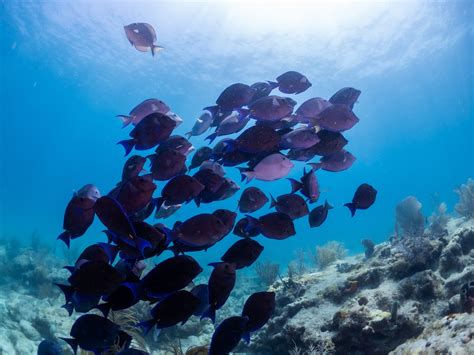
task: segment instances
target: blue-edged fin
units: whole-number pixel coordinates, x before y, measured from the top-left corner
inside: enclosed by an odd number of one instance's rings
[[[351,213],[352,218],[355,214],[357,207],[356,209],[356,204],[352,202],[351,203],[347,203],[343,205],[347,207],[348,207]]]
[[[215,323],[216,310],[211,306],[209,305],[205,311],[203,313],[200,319],[202,320],[202,319],[206,318],[210,318],[213,324]]]
[[[291,193],[294,193],[302,189],[304,185],[299,181],[296,180],[292,178],[288,178],[291,184]]]
[[[99,310],[103,315],[106,318],[108,318],[108,315],[110,311],[111,307],[109,303],[104,303],[97,305],[95,308]]]
[[[151,243],[147,240],[142,238],[137,238],[136,241],[136,247],[140,253],[142,257],[146,256],[144,254],[145,249],[149,248],[153,248],[152,247]]]
[[[113,263],[117,255],[118,251],[119,251],[117,246],[112,245],[108,243],[99,242],[98,244],[104,251],[107,255],[109,260],[109,263]]]
[[[135,144],[135,139],[129,139],[127,140],[123,140],[117,143],[123,146],[125,151],[125,155],[123,156],[127,156],[132,150]]]
[[[68,249],[70,246],[70,242],[71,236],[70,232],[66,231],[64,231],[64,232],[60,234],[57,238],[57,239],[62,240],[66,245]]]
[[[242,337],[242,338],[248,345],[250,342],[250,332],[245,332]]]
[[[156,322],[154,319],[148,319],[150,320],[143,321],[137,324],[136,326],[142,329],[145,334],[148,334],[153,327],[155,326]]]
[[[271,203],[270,208],[272,208],[276,206],[278,202],[276,201],[274,197],[270,194],[271,199]]]
[[[65,285],[57,283],[52,283],[55,285],[59,287],[64,294],[65,298],[65,303],[69,303],[74,293],[75,292],[73,287],[69,285]]]
[[[73,313],[74,309],[74,305],[71,303],[67,303],[62,306],[61,307],[65,309],[68,313],[68,314],[70,317]]]
[[[154,206],[155,204],[156,209],[158,210],[160,209],[162,205],[165,201],[163,197],[158,197],[160,198],[153,198],[151,202],[152,202]]]
[[[205,138],[206,140],[209,139],[209,143],[211,143],[216,139],[218,135],[217,132],[215,132],[211,134]]]
[[[62,337],[58,338],[63,340],[70,345],[75,355],[77,353],[78,345],[77,340],[70,338],[60,338]]]
[[[240,171],[241,177],[241,182],[246,181],[246,183],[250,182],[255,176],[255,172],[246,168],[238,167],[236,168]]]

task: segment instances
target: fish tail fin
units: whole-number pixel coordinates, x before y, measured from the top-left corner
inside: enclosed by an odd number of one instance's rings
[[[124,128],[128,126],[133,120],[134,119],[130,116],[126,115],[119,115],[115,116],[118,117],[122,122],[122,128]]]
[[[70,232],[66,231],[63,232],[56,238],[63,241],[66,245],[69,250],[70,244],[71,235]]]
[[[202,320],[202,319],[206,318],[210,318],[213,324],[215,323],[216,310],[212,306],[208,306],[206,310],[203,313],[200,319]]]
[[[71,316],[73,312],[74,308],[73,304],[71,303],[67,303],[60,307],[66,309],[66,312],[67,310],[69,316]]]
[[[294,193],[302,189],[303,188],[303,184],[300,182],[292,178],[288,178],[291,184],[291,193]]]
[[[185,132],[185,137],[189,140],[192,136],[192,132],[190,131],[186,133]]]
[[[99,310],[103,315],[106,318],[108,318],[108,315],[110,311],[111,307],[109,304],[110,303],[104,303],[97,305],[95,308]]]
[[[145,255],[144,256],[145,249],[149,248],[153,248],[152,247],[151,243],[147,240],[142,238],[137,238],[136,241],[136,247],[142,256],[144,257]]]
[[[117,143],[123,146],[125,150],[125,155],[123,156],[127,156],[132,150],[135,144],[135,140],[133,139],[127,139],[129,140],[124,140]]]
[[[343,205],[347,207],[348,207],[351,213],[352,218],[355,214],[356,210],[356,204],[352,202],[351,203],[347,203]]]
[[[99,242],[98,244],[104,251],[107,255],[110,263],[112,264],[116,257],[118,252],[118,247],[114,245],[112,245],[108,243]]]
[[[278,87],[279,87],[279,83],[274,81],[268,81],[268,82],[270,85],[272,89],[272,90]]]
[[[156,55],[154,54],[161,50],[165,48],[164,47],[157,45],[153,45],[151,46],[151,50],[152,56]]]
[[[270,208],[272,208],[276,206],[277,204],[277,202],[274,197],[270,194],[271,200]]]
[[[65,341],[72,349],[75,355],[77,354],[78,344],[76,340],[71,338],[64,338],[60,337],[59,339],[61,339]]]
[[[107,238],[109,244],[113,242],[115,238],[114,234],[111,231],[107,230],[102,231],[106,234]]]
[[[217,137],[217,133],[215,132],[213,133],[204,139],[209,139],[209,144],[211,144]]]
[[[144,321],[143,321],[135,325],[140,328],[145,332],[143,333],[148,334],[153,327],[156,323],[157,322],[153,319],[148,320]]]
[[[155,206],[157,211],[159,211],[159,210],[164,202],[164,198],[162,197],[158,197],[160,198],[154,198],[153,197],[152,202]]]
[[[67,270],[72,274],[74,272],[75,268],[75,266],[65,266],[62,268]]]
[[[194,197],[194,201],[197,207],[200,207],[201,201],[201,200],[198,195],[195,199]]]
[[[74,292],[74,288],[72,286],[60,284],[58,283],[52,283],[55,285],[59,287],[64,294],[65,298],[65,302],[66,304],[70,302],[71,299]]]
[[[326,209],[329,209],[327,210],[332,209],[334,208],[331,204],[330,205],[326,199],[325,204]]]
[[[315,171],[321,168],[322,166],[322,164],[320,163],[308,163],[309,166],[311,166],[311,168]]]
[[[245,169],[247,168],[242,168],[238,167],[239,170],[241,175],[241,182],[246,181],[246,183],[250,182],[255,176],[255,173],[252,171]]]

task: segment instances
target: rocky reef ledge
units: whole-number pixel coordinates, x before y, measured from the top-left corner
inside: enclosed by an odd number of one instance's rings
[[[394,238],[373,248],[372,252],[348,258],[319,271],[284,278],[269,287],[277,293],[277,310],[267,326],[252,339],[251,352],[257,354],[439,354],[474,354],[474,315],[467,313],[473,311],[474,271],[474,219],[452,219],[447,223],[444,235],[430,235],[429,231],[417,237]],[[240,350],[248,353],[248,347],[241,345]]]

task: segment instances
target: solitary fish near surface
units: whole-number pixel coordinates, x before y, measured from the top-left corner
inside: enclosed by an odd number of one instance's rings
[[[156,33],[154,29],[150,24],[144,23],[132,23],[132,24],[124,26],[125,33],[131,45],[135,47],[139,51],[146,52],[150,49],[153,57],[156,52],[164,48],[156,44]]]

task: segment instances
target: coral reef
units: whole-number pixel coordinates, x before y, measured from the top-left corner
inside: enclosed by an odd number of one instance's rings
[[[341,243],[335,241],[331,241],[322,246],[317,246],[314,256],[314,261],[316,265],[319,269],[323,269],[335,261],[344,257],[347,253],[347,251]]]
[[[333,264],[295,278],[292,282],[300,287],[298,296],[293,296],[285,286],[286,278],[274,283],[271,289],[277,293],[277,313],[252,341],[250,349],[242,346],[239,350],[249,349],[256,354],[285,354],[290,348],[293,354],[313,354],[314,347],[330,340],[334,347],[332,351],[336,354],[413,354],[423,339],[429,339],[422,344],[427,354],[441,349],[473,349],[472,321],[463,315],[449,315],[462,310],[461,305],[465,303],[466,285],[474,279],[474,220],[452,219],[446,224],[447,232],[446,236],[430,235],[402,238],[375,246],[373,256],[368,259],[363,255],[349,257],[343,261],[351,267],[340,273],[341,267]],[[458,330],[442,329],[450,324],[456,326]],[[438,335],[447,341],[435,341]],[[448,264],[448,257],[457,261]],[[444,323],[438,320],[444,317]]]
[[[474,180],[470,177],[465,184],[463,184],[457,189],[454,191],[458,194],[460,201],[455,205],[455,209],[458,214],[468,219],[470,218],[474,218]]]
[[[403,200],[396,206],[395,223],[395,228],[396,236],[400,238],[409,237],[417,237],[422,235],[424,231],[424,227],[425,219],[421,211],[422,205],[414,196],[408,196]]]

